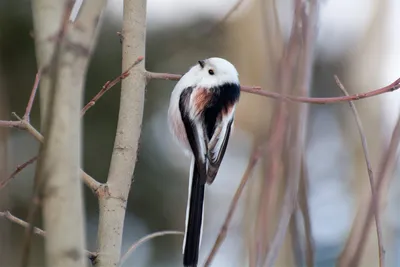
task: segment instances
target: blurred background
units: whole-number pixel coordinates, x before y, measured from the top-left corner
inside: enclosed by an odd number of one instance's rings
[[[145,69],[156,72],[183,73],[198,60],[214,56],[226,58],[236,66],[240,74],[241,83],[245,85],[260,85],[266,90],[275,91],[274,82],[279,54],[283,45],[280,38],[286,41],[290,34],[294,8],[291,0],[244,0],[226,21],[218,23],[239,0],[190,0],[147,0],[148,24]],[[348,235],[359,204],[370,189],[361,145],[355,122],[347,103],[323,105],[310,105],[306,137],[305,163],[308,173],[307,199],[314,247],[314,266],[322,267],[334,266]],[[363,92],[387,85],[400,77],[400,2],[396,0],[321,0],[311,94],[316,97],[341,96],[341,92],[332,77],[337,74],[351,94]],[[151,81],[147,88],[140,149],[126,215],[123,245],[124,252],[133,243],[145,235],[160,230],[184,230],[189,165],[190,161],[181,152],[168,131],[166,116],[170,94],[176,82],[169,81]],[[233,195],[241,179],[254,146],[266,139],[274,100],[243,93],[236,114],[235,130],[217,178],[206,192],[204,233],[199,262],[205,261],[223,222]],[[23,114],[37,70],[34,49],[31,3],[27,0],[0,0],[0,119],[11,120],[11,112]],[[84,170],[101,182],[106,182],[118,115],[119,89],[118,84],[102,98],[84,117]],[[88,72],[85,98],[88,102],[105,83],[121,73],[121,44],[117,32],[121,30],[122,16],[122,0],[109,0],[102,19],[102,27],[97,47]],[[236,211],[226,239],[212,265],[216,267],[234,267],[247,266],[248,243],[260,188],[266,172],[264,160],[257,166]],[[395,92],[356,102],[369,144],[374,170],[378,168],[379,158],[388,142],[398,117],[400,105],[400,92]],[[399,218],[400,184],[398,169],[383,195],[382,216],[387,267],[400,266],[400,223]],[[165,236],[146,243],[137,249],[123,266],[181,266],[182,236]],[[0,140],[6,140],[7,146],[0,147],[0,160],[7,162],[7,168],[0,168],[1,179],[5,179],[16,167],[37,154],[39,143],[26,132],[0,128]],[[9,210],[19,218],[26,218],[31,197],[35,164],[20,173],[7,188],[0,191],[0,210]],[[17,266],[25,229],[0,218],[1,239],[9,241],[1,246],[1,266]],[[85,192],[88,250],[95,251],[98,219],[97,199],[86,187]],[[306,266],[304,259],[295,255],[290,230],[275,267]],[[378,266],[377,244],[374,225],[360,266]],[[30,266],[43,266],[43,238],[34,236]],[[32,114],[32,124],[38,128],[40,124],[39,110],[36,102]],[[295,222],[299,240],[304,240],[304,225]],[[270,217],[272,228],[279,216]],[[81,1],[77,0],[74,11],[78,11]],[[283,195],[282,189],[275,194]]]

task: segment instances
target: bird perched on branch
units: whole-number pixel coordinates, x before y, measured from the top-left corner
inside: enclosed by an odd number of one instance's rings
[[[203,221],[203,210],[205,185],[213,183],[225,153],[233,125],[235,108],[240,96],[240,85],[237,71],[231,63],[224,59],[215,57],[199,61],[182,77],[176,85],[171,95],[168,113],[168,120],[171,131],[183,149],[185,153],[192,156],[191,167],[189,179],[189,190],[186,214],[185,231],[183,246],[183,266],[188,267],[193,267],[197,266],[199,250],[201,240]]]

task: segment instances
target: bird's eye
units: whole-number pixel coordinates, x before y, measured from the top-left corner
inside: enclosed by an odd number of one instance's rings
[[[214,71],[211,69],[209,69],[208,72],[210,75],[214,75]]]

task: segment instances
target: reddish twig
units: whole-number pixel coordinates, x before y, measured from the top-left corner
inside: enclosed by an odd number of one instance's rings
[[[35,79],[31,93],[26,109],[23,119],[27,121],[28,123],[30,120],[30,114],[33,104],[35,98],[39,83],[41,74],[40,70],[36,73]]]
[[[241,90],[245,92],[283,101],[295,102],[299,102],[313,104],[328,104],[341,102],[354,101],[371,97],[385,93],[392,92],[400,88],[400,78],[388,85],[365,93],[361,93],[347,96],[335,97],[309,97],[295,96],[277,93],[263,90],[260,86],[241,86]],[[176,81],[180,79],[182,75],[165,73],[161,73],[147,72],[148,79],[168,80],[172,80]]]
[[[15,113],[11,114],[19,120],[17,121],[0,121],[0,127],[15,128],[23,129],[29,132],[33,136],[40,142],[43,142],[44,138],[30,123],[30,114],[36,94],[40,80],[41,75],[41,71],[38,71],[36,75],[34,83],[32,87],[32,91],[23,118],[21,118]],[[126,71],[118,77],[110,82],[107,82],[108,86],[104,91],[102,87],[102,94],[95,95],[94,101],[98,100],[103,94],[122,79],[128,76],[131,68],[132,68],[143,60],[143,57],[139,57],[137,61]],[[35,156],[26,162],[18,166],[14,172],[5,180],[0,183],[0,189],[4,188],[15,176],[25,168],[37,160],[38,156]],[[96,193],[101,184],[94,179],[89,175],[83,171],[81,171],[81,176],[85,183],[92,191]],[[90,107],[85,107],[87,112]]]
[[[338,266],[358,266],[360,260],[369,234],[369,229],[371,225],[373,217],[375,213],[375,206],[373,202],[372,195],[368,202],[367,213],[365,216],[360,209],[356,218],[355,217],[355,222],[361,222],[362,226],[353,224],[349,237],[342,251]],[[380,196],[383,184],[388,184],[389,179],[394,177],[387,174],[390,166],[392,166],[396,158],[396,154],[400,140],[400,118],[399,118],[393,131],[389,146],[387,150],[383,152],[380,163],[375,184],[375,189],[377,202],[379,205]],[[356,249],[352,256],[349,256],[349,250],[354,246]],[[356,233],[360,228],[361,237],[358,237]]]
[[[265,173],[261,193],[258,201],[259,203],[257,217],[255,225],[254,237],[255,243],[254,245],[256,249],[251,257],[255,258],[256,265],[262,265],[265,261],[269,253],[269,243],[271,223],[271,218],[276,216],[275,212],[280,184],[280,169],[284,152],[284,141],[287,137],[289,112],[287,102],[283,101],[275,104],[272,121],[269,127],[268,139],[274,146],[268,154],[269,156],[265,164]],[[293,82],[296,76],[295,71],[295,66],[301,52],[301,47],[302,39],[301,32],[302,28],[298,26],[303,24],[299,15],[299,5],[297,4],[295,8],[294,17],[292,24],[291,32],[288,43],[283,49],[282,55],[279,62],[279,66],[274,85],[277,85],[280,94],[286,94],[292,91],[294,87]]]
[[[379,266],[384,267],[384,248],[382,238],[382,234],[380,216],[378,208],[378,200],[376,194],[375,188],[374,175],[370,161],[370,158],[368,150],[368,146],[361,120],[357,110],[353,101],[349,101],[349,105],[355,118],[361,140],[365,160],[371,189],[371,195],[373,206],[375,220],[376,226],[378,246],[379,260]],[[334,77],[337,84],[343,93],[347,96],[349,95],[347,91],[344,86],[336,75]]]
[[[307,122],[308,106],[300,105],[292,105],[290,111],[290,126],[286,133],[290,139],[289,144],[290,153],[288,157],[287,172],[287,185],[280,214],[276,231],[267,253],[265,261],[265,266],[274,266],[280,249],[282,247],[289,224],[298,202],[298,191],[300,180],[302,167],[301,165]],[[296,65],[297,69],[293,90],[301,95],[306,95],[309,93],[311,86],[314,57],[314,50],[319,9],[319,5],[318,0],[313,0],[306,2],[300,0],[296,0],[295,19],[296,27],[300,27],[298,39],[292,41],[300,43],[299,54],[299,58]]]
[[[304,156],[303,154],[301,164],[302,168],[300,184],[299,191],[299,198],[298,203],[303,216],[304,224],[304,230],[306,238],[306,267],[314,267],[314,247],[315,247],[312,230],[310,215],[308,199],[308,173],[306,164],[305,163]]]
[[[105,83],[102,88],[92,99],[92,100],[87,103],[82,110],[81,113],[82,116],[93,106],[95,105],[96,101],[98,101],[105,93],[122,80],[129,76],[130,72],[130,70],[144,60],[144,56],[141,56],[126,70],[120,75],[114,79]]]
[[[8,121],[0,120],[0,127],[9,128],[13,128],[24,129],[24,127],[22,123],[23,122],[17,121]]]
[[[29,228],[29,224],[25,221],[13,215],[8,211],[0,211],[0,217],[2,217],[8,220],[25,228]],[[46,236],[46,232],[43,230],[37,227],[33,227],[33,233],[40,236],[44,237]],[[97,253],[85,250],[86,253],[91,260],[97,256]]]
[[[396,153],[399,145],[400,137],[400,117],[393,132],[389,147],[382,157],[381,163],[379,168],[377,181],[375,186],[376,198],[379,201],[380,192],[384,182],[386,183],[389,177],[387,174],[389,168],[393,163],[396,157]],[[362,235],[359,241],[356,252],[353,258],[350,262],[350,266],[358,266],[363,250],[365,246],[369,231],[373,215],[376,213],[375,206],[372,197],[369,202],[367,216],[364,222],[362,229]]]
[[[6,179],[0,182],[0,190],[7,186],[10,181],[19,173],[25,168],[36,161],[38,157],[39,156],[35,156],[22,164],[17,166],[16,170]]]
[[[239,185],[231,202],[227,215],[218,235],[216,240],[209,255],[206,260],[204,266],[210,266],[213,259],[226,237],[229,225],[242,193],[248,180],[250,179],[252,172],[257,163],[261,157],[262,153],[261,147],[255,150],[252,155],[249,162],[244,174]]]
[[[148,241],[154,238],[166,235],[184,235],[184,233],[180,231],[159,231],[161,232],[156,232],[148,235],[138,240],[138,241],[131,245],[131,246],[123,256],[121,258],[120,263],[121,267],[129,257],[139,246]]]

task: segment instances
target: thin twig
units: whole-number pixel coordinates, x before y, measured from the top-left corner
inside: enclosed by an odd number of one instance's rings
[[[8,211],[0,211],[0,217],[2,217],[8,220],[25,228],[29,228],[29,224],[25,221],[13,215]],[[40,236],[45,237],[46,237],[46,232],[43,230],[37,227],[33,227],[33,233]],[[97,256],[97,253],[85,250],[85,252],[88,256],[89,258],[93,258]]]
[[[44,139],[43,135],[38,131],[28,122],[19,117],[16,113],[12,113],[14,117],[16,117],[26,130],[37,140],[42,143]],[[81,171],[81,175],[83,180],[88,187],[95,193],[97,193],[97,190],[100,188],[101,184],[88,174],[82,170]]]
[[[184,235],[184,233],[180,231],[158,231],[160,232],[156,232],[143,237],[133,244],[131,246],[127,251],[121,258],[120,265],[122,266],[130,256],[139,246],[148,241],[154,238],[167,235]]]
[[[13,128],[24,129],[24,128],[23,124],[19,121],[8,121],[0,120],[0,127],[9,128]]]
[[[363,126],[360,117],[353,101],[349,101],[349,105],[355,118],[359,133],[361,141],[369,179],[371,190],[371,194],[375,219],[377,235],[378,246],[379,260],[379,266],[381,267],[385,266],[384,248],[382,239],[382,235],[380,215],[378,207],[378,200],[376,195],[375,186],[374,175],[370,161],[369,151],[368,148],[368,144],[364,132]],[[343,93],[347,96],[349,95],[347,91],[342,83],[336,74],[334,77],[337,84]]]
[[[32,91],[23,118],[19,117],[14,111],[12,114],[18,121],[0,121],[0,127],[16,128],[23,129],[27,131],[36,139],[40,142],[44,142],[44,138],[30,123],[30,114],[36,94],[40,79],[41,75],[39,70],[36,75],[34,84],[32,87]],[[15,176],[25,168],[37,160],[38,156],[35,156],[24,163],[18,166],[14,172],[5,180],[0,183],[0,189],[4,188]],[[129,73],[130,69],[132,68],[143,60],[143,57],[139,57],[135,63],[126,71],[118,77],[110,82],[106,83],[108,86],[101,95],[97,94],[93,100],[96,101],[108,90],[122,79],[126,77]],[[81,171],[81,176],[85,183],[93,192],[97,193],[97,191],[102,184],[98,182],[93,178],[82,170]],[[90,103],[90,102],[85,106],[86,110],[82,110],[83,114],[93,105],[87,107]]]
[[[328,104],[342,102],[354,101],[372,97],[382,94],[392,92],[400,88],[400,78],[388,85],[365,93],[355,94],[346,96],[336,97],[306,97],[287,95],[274,92],[264,91],[261,87],[257,86],[242,86],[241,89],[244,92],[259,95],[278,100],[284,101],[295,102],[299,102],[313,104]],[[147,79],[165,80],[169,80],[176,81],[180,79],[182,75],[165,73],[146,72]],[[0,127],[24,129],[26,125],[20,121],[10,121],[0,120]],[[86,108],[86,110],[82,110],[83,114],[90,108]],[[90,102],[86,105],[94,106]],[[107,92],[112,86],[106,90]]]
[[[22,164],[17,166],[17,167],[11,175],[6,179],[0,182],[0,190],[7,186],[10,181],[19,173],[25,168],[36,161],[38,157],[39,156],[34,156],[34,157],[30,159]]]
[[[310,267],[314,267],[314,246],[315,248],[314,242],[311,223],[309,207],[308,198],[308,174],[307,167],[305,164],[304,154],[302,157],[302,166],[301,181],[299,189],[299,205],[303,216],[306,240],[306,266]]]
[[[12,116],[13,116],[22,124],[24,129],[30,133],[35,139],[42,143],[44,140],[43,134],[42,136],[29,122],[24,120],[18,115],[14,112],[12,112]]]
[[[33,103],[35,98],[39,83],[41,74],[40,70],[39,70],[36,75],[35,78],[31,93],[26,109],[23,119],[27,121],[28,122],[30,122],[30,114],[32,109]]]
[[[326,104],[342,102],[353,101],[368,98],[385,93],[392,92],[400,88],[400,78],[390,84],[386,86],[364,93],[355,94],[347,96],[335,97],[306,97],[289,95],[273,92],[262,90],[261,86],[241,86],[241,91],[262,96],[278,100],[284,101],[295,102],[299,102],[313,104]],[[176,81],[180,79],[182,75],[175,74],[163,73],[147,72],[147,79],[166,80],[171,80]]]
[[[259,146],[253,153],[239,185],[231,202],[227,215],[214,244],[209,255],[206,260],[204,266],[210,266],[212,261],[218,250],[224,241],[226,237],[229,225],[242,193],[248,180],[250,179],[252,172],[257,163],[261,157],[263,148]]]
[[[251,256],[256,259],[256,265],[260,265],[265,261],[268,254],[271,223],[271,217],[276,216],[275,212],[280,182],[280,169],[282,159],[284,152],[284,141],[287,137],[288,127],[289,123],[288,118],[288,103],[284,101],[275,103],[272,120],[269,126],[268,135],[268,139],[273,145],[265,164],[265,172],[261,192],[258,201],[258,208],[257,217],[255,221],[254,242],[254,246],[256,249]],[[294,11],[294,18],[292,23],[291,32],[288,43],[284,48],[279,63],[277,74],[274,83],[281,94],[287,94],[292,91],[294,86],[293,82],[295,77],[295,66],[301,52],[301,37],[302,27],[299,26],[303,24],[299,15],[299,5],[297,4]]]
[[[298,190],[300,181],[302,166],[302,160],[306,131],[308,109],[308,105],[293,105],[290,110],[290,132],[288,132],[290,140],[289,148],[290,152],[287,170],[287,184],[280,216],[277,228],[272,241],[268,250],[265,262],[265,266],[274,266],[280,249],[282,247],[290,220],[297,206],[298,198]],[[301,43],[299,59],[297,63],[297,74],[294,79],[298,82],[293,85],[293,91],[304,96],[310,93],[312,80],[312,74],[314,59],[314,50],[316,35],[317,24],[319,13],[319,4],[318,0],[313,0],[306,2],[300,0],[296,0],[296,10],[298,7],[298,12],[295,21],[301,25],[299,40],[294,40]]]
[[[0,217],[6,218],[7,219],[12,222],[28,229],[29,225],[26,221],[22,220],[17,217],[13,215],[8,211],[3,211],[1,212],[0,213]],[[45,237],[45,231],[37,227],[33,227],[33,230],[35,234]]]
[[[350,266],[354,267],[358,266],[360,260],[369,234],[369,229],[371,225],[374,214],[374,207],[372,195],[368,201],[367,214],[361,212],[363,207],[360,208],[355,219],[355,222],[361,222],[356,224],[354,223],[339,260],[338,266]],[[375,184],[376,197],[379,203],[381,191],[384,184],[388,184],[393,175],[388,175],[389,167],[392,166],[396,159],[396,153],[399,146],[400,138],[400,116],[392,133],[392,134],[389,146],[382,154],[379,167],[377,173],[377,178]],[[352,255],[348,255],[353,246],[356,250]],[[361,234],[361,238],[355,233],[360,232]],[[359,232],[358,229],[362,229]]]
[[[122,80],[129,76],[130,72],[130,70],[144,60],[144,56],[140,56],[129,68],[120,75],[112,80],[105,83],[102,88],[84,107],[81,112],[81,116],[85,115],[85,114],[90,108],[96,104],[96,103],[105,93]]]

